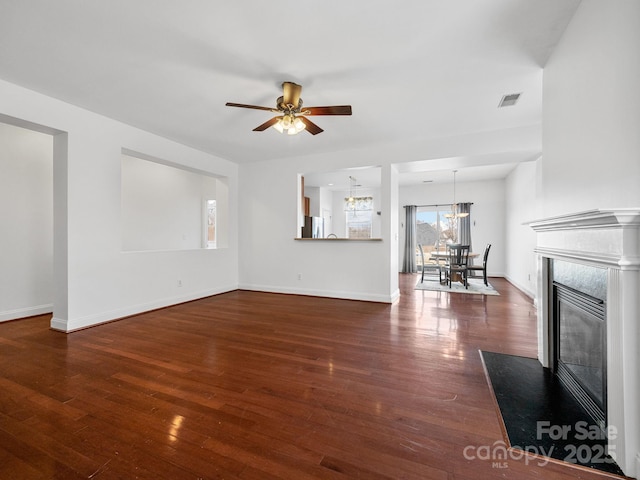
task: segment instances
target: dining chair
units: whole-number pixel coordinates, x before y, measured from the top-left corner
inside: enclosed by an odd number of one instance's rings
[[[441,276],[441,269],[443,265],[439,259],[430,257],[429,259],[425,260],[425,256],[424,249],[422,244],[418,244],[420,263],[421,261],[421,278],[420,282],[423,283],[426,270],[427,271],[438,272],[440,278]]]
[[[448,256],[447,257],[447,264],[445,264],[443,268],[445,275],[445,279],[450,289],[451,288],[454,275],[459,277],[467,290],[468,288],[468,262],[470,245],[450,244],[447,247]]]
[[[488,287],[487,272],[487,263],[489,252],[491,248],[491,244],[487,244],[484,252],[482,264],[480,265],[469,265],[466,269],[472,272],[477,271],[482,271],[483,275],[484,284]]]

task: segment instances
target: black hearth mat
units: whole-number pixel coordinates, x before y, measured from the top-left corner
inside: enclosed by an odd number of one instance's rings
[[[481,351],[481,356],[502,417],[503,422],[511,447],[539,454],[556,459],[619,475],[623,473],[613,459],[604,453],[607,440],[595,423],[573,396],[549,369],[543,367],[538,360],[524,357]]]

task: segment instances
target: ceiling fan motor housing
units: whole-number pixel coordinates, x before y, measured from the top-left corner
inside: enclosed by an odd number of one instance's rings
[[[288,112],[295,113],[300,113],[303,103],[301,97],[298,101],[298,105],[294,107],[293,105],[284,103],[284,97],[280,96],[277,100],[277,109],[280,111],[290,113]]]

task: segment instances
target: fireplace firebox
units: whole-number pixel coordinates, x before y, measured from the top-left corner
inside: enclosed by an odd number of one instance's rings
[[[606,270],[555,260],[553,264],[553,294],[554,370],[558,377],[598,425],[604,430],[606,422]]]

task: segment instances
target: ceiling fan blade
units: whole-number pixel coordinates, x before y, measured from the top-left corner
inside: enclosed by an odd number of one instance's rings
[[[228,103],[224,104],[227,106],[234,107],[246,108],[253,109],[269,111],[277,111],[276,109],[268,107],[259,106],[243,104],[226,102]]]
[[[253,129],[253,131],[263,131],[277,123],[280,118],[283,118],[281,117],[274,117],[264,123]]]
[[[319,127],[319,126],[312,122],[310,120],[303,116],[298,116],[295,118],[299,118],[306,126],[306,131],[307,131],[313,135],[319,134],[320,133],[324,131],[324,130]]]
[[[283,88],[283,103],[286,105],[291,105],[295,108],[298,106],[300,98],[302,87],[299,85],[292,82],[283,82],[282,86]]]
[[[332,106],[310,107],[304,107],[303,113],[307,115],[352,115],[352,109],[350,105],[342,105],[340,106]]]

